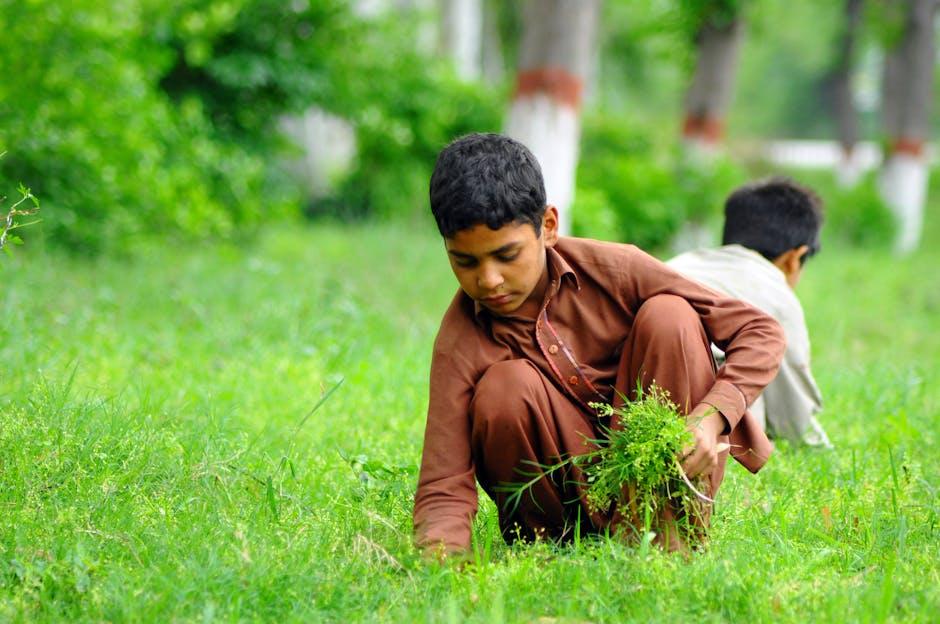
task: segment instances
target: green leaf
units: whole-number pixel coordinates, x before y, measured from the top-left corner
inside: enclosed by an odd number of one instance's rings
[[[275,520],[279,522],[279,514],[276,496],[273,486],[272,477],[268,476],[266,480],[266,496],[267,502]]]

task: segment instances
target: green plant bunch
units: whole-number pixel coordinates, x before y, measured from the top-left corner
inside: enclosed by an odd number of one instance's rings
[[[604,403],[591,404],[601,416],[616,418],[616,426],[607,431],[607,438],[588,463],[584,460],[577,462],[586,464],[584,472],[588,483],[588,502],[594,510],[608,510],[615,503],[627,503],[651,514],[658,512],[667,500],[687,489],[677,459],[685,447],[693,441],[683,419],[669,398],[668,392],[654,385],[646,392],[640,392],[637,400],[616,408]],[[631,501],[622,500],[624,487],[629,484],[636,490]]]
[[[502,485],[496,490],[510,493],[505,504],[513,507],[518,505],[523,495],[541,479],[571,466],[582,469],[584,479],[579,484],[585,489],[587,503],[592,512],[600,512],[614,519],[619,515],[627,524],[618,523],[617,530],[631,527],[647,535],[652,528],[662,532],[676,530],[682,543],[692,546],[705,538],[704,518],[712,501],[685,475],[678,458],[693,441],[685,420],[669,397],[669,392],[653,384],[647,391],[638,386],[636,399],[618,408],[606,403],[590,403],[601,417],[610,417],[612,426],[602,428],[602,437],[589,441],[597,447],[594,451],[570,457],[550,466],[538,465],[531,479],[523,483]]]
[[[693,545],[704,538],[704,515],[707,511],[705,504],[711,502],[689,481],[677,459],[693,441],[685,420],[669,397],[668,391],[654,385],[645,391],[638,387],[636,400],[628,402],[621,408],[602,403],[591,404],[601,416],[611,417],[614,423],[594,452],[578,457],[574,463],[583,466],[587,487],[587,501],[593,511],[611,512],[615,507],[629,524],[647,534],[653,526],[661,530],[672,530],[663,522],[667,518],[674,520],[679,539],[687,545]]]

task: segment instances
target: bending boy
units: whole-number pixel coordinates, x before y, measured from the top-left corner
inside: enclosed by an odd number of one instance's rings
[[[774,317],[783,326],[787,341],[786,351],[778,374],[751,407],[751,412],[772,436],[816,446],[831,447],[828,437],[815,416],[822,408],[821,394],[810,370],[810,342],[802,308],[794,290],[801,276],[805,261],[820,250],[819,234],[823,219],[821,199],[813,192],[786,178],[773,178],[736,189],[726,200],[722,247],[690,251],[670,260],[667,264],[681,273],[730,296],[744,300]]]
[[[542,478],[514,510],[506,507],[498,485],[522,481],[520,472],[592,450],[589,440],[599,438],[603,423],[588,402],[615,402],[615,388],[629,396],[639,380],[647,388],[654,380],[684,412],[696,443],[681,461],[688,476],[710,475],[710,492],[716,492],[723,476],[727,451],[718,452],[718,445],[730,439],[737,460],[754,472],[765,463],[773,447],[747,408],[775,374],[784,349],[783,331],[773,319],[747,304],[724,296],[686,278],[635,247],[558,236],[558,210],[546,205],[543,179],[537,161],[524,146],[502,135],[472,134],[456,141],[440,152],[430,184],[430,202],[453,271],[460,286],[441,323],[431,362],[429,409],[413,517],[418,547],[441,554],[469,550],[472,520],[478,509],[476,480],[497,505],[503,538],[570,538],[578,519],[583,532],[616,529],[616,520],[589,509],[577,478]],[[715,343],[729,355],[716,372],[709,344]]]

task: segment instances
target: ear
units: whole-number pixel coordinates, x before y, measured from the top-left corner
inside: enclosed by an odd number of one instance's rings
[[[806,255],[809,251],[809,247],[806,245],[802,245],[790,251],[791,255],[792,254],[790,262],[796,265],[795,269],[798,270],[802,268],[803,264],[803,260]]]
[[[803,266],[801,260],[808,253],[809,249],[807,245],[801,245],[801,246],[791,249],[779,255],[773,262],[784,274],[789,285],[794,289],[799,280],[802,272]]]
[[[552,205],[547,205],[542,221],[542,234],[545,246],[550,247],[554,246],[558,239],[559,235],[559,217],[557,208]]]

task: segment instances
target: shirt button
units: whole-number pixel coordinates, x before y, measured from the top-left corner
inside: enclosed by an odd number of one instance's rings
[[[579,380],[578,376],[574,375],[572,375],[569,379],[569,384],[575,386],[579,384]]]
[[[548,347],[548,349],[549,353],[553,355],[558,353],[558,346],[553,344]]]

